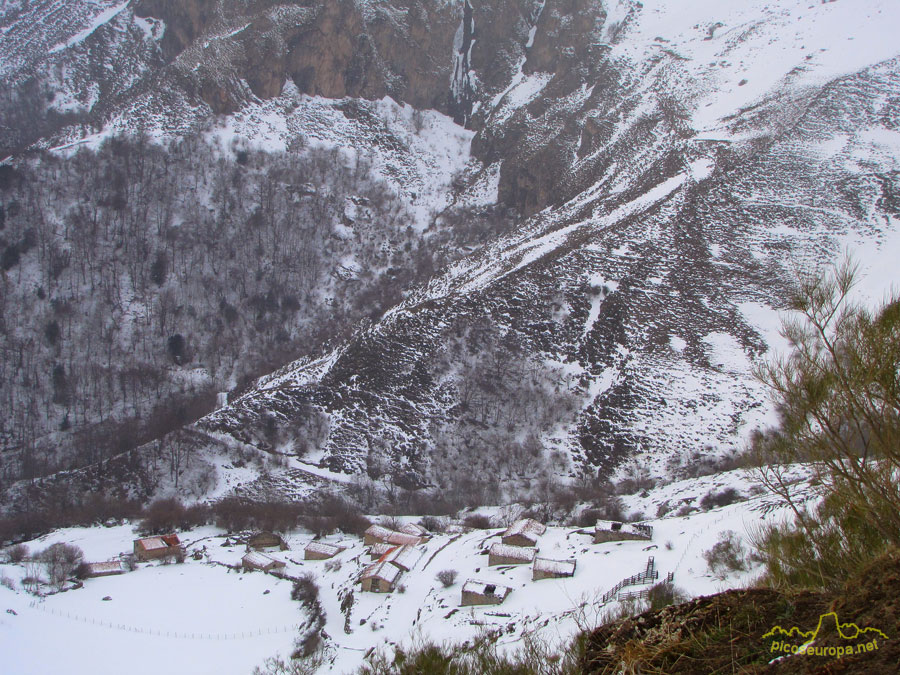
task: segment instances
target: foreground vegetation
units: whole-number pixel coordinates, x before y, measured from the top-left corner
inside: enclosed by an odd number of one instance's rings
[[[783,332],[793,346],[792,354],[767,364],[759,373],[774,391],[781,418],[777,428],[758,437],[755,450],[761,467],[759,471],[765,485],[791,507],[796,517],[792,523],[768,523],[754,536],[767,570],[766,581],[774,587],[838,590],[851,575],[887,551],[900,547],[900,492],[896,489],[900,468],[900,302],[895,298],[874,311],[854,303],[848,297],[854,284],[855,267],[847,260],[827,276],[803,280],[794,304],[797,318],[785,323]],[[819,484],[822,501],[810,507],[799,498],[787,476],[792,463],[805,462],[814,470],[814,482]]]

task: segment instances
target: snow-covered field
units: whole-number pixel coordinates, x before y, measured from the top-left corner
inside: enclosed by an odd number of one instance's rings
[[[698,506],[704,494],[731,486],[750,499],[711,511],[646,520],[654,529],[652,540],[592,544],[591,529],[551,526],[538,542],[539,557],[577,560],[574,578],[531,581],[531,565],[490,567],[485,552],[503,529],[448,532],[437,535],[422,546],[423,554],[413,570],[399,578],[401,589],[391,594],[362,593],[356,578],[371,561],[361,539],[337,534],[325,540],[349,547],[332,561],[304,561],[302,549],[313,537],[297,532],[287,538],[291,550],[269,554],[284,561],[289,577],[311,572],[317,579],[326,620],[324,629],[327,661],[321,672],[352,673],[372,650],[389,650],[392,645],[412,645],[423,639],[460,643],[487,631],[503,632],[497,643],[512,648],[528,633],[551,643],[566,643],[578,630],[596,625],[615,603],[601,604],[600,597],[620,580],[643,571],[652,555],[661,579],[673,572],[675,584],[692,597],[747,583],[759,572],[758,568],[722,581],[710,575],[703,556],[727,529],[744,535],[763,519],[783,517],[784,511],[767,495],[754,493],[752,477],[740,471],[672,483],[625,499],[628,510],[653,516],[665,501],[674,515],[681,506]],[[121,576],[87,580],[82,588],[37,599],[21,589],[24,566],[0,565],[0,574],[15,581],[15,591],[0,586],[0,610],[12,609],[16,614],[0,613],[0,649],[10,673],[40,673],[155,672],[164,658],[179,671],[197,673],[247,673],[275,653],[286,657],[307,616],[299,603],[289,600],[291,582],[264,574],[229,571],[227,565],[237,565],[245,551],[242,545],[225,546],[226,535],[210,526],[181,534],[189,553],[206,550],[203,559],[168,565],[141,563],[136,571]],[[28,545],[33,552],[60,541],[80,545],[89,561],[105,560],[130,551],[134,532],[130,525],[109,528],[77,528],[58,531]],[[501,606],[460,607],[460,587],[469,578],[512,587],[512,593]],[[459,572],[455,584],[445,589],[434,576],[446,568]],[[481,510],[507,520],[518,515],[512,507]],[[354,599],[348,615],[340,607],[350,590]]]

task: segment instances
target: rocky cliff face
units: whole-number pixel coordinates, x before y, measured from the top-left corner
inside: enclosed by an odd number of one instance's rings
[[[462,18],[457,3],[430,3],[413,0],[395,5],[349,1],[294,3],[258,2],[245,5],[209,0],[174,4],[149,0],[137,4],[136,14],[153,17],[172,27],[160,42],[165,54],[172,60],[180,76],[217,112],[234,111],[245,101],[248,93],[265,100],[279,95],[286,81],[292,81],[301,93],[330,98],[359,97],[372,99],[389,96],[419,108],[447,109],[449,102],[449,76],[454,33]],[[205,35],[213,39],[196,42]]]

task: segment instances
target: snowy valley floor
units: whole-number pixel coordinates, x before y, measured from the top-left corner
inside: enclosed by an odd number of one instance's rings
[[[498,539],[499,529],[439,534],[423,545],[424,553],[412,571],[399,578],[404,591],[387,594],[362,593],[356,579],[371,560],[360,538],[338,535],[325,539],[349,547],[332,561],[303,561],[303,549],[313,536],[299,532],[286,537],[291,550],[270,554],[286,563],[289,577],[312,572],[320,587],[320,599],[326,615],[325,636],[328,663],[321,672],[352,673],[372,649],[389,650],[393,644],[411,645],[422,639],[460,643],[487,631],[502,632],[499,643],[513,648],[529,632],[551,643],[567,643],[578,630],[595,627],[614,603],[600,605],[601,595],[622,579],[643,571],[651,555],[662,579],[672,571],[675,585],[692,597],[748,584],[759,572],[758,568],[722,581],[711,576],[703,556],[727,529],[746,537],[761,520],[786,517],[786,512],[765,493],[753,494],[753,479],[741,471],[673,483],[624,499],[630,511],[655,515],[658,505],[667,501],[675,513],[683,504],[697,506],[706,493],[733,486],[749,499],[729,506],[683,516],[672,515],[644,522],[654,527],[653,540],[592,544],[591,529],[551,526],[538,544],[540,557],[578,560],[574,578],[531,581],[531,565],[488,567],[486,548]],[[245,546],[225,546],[226,534],[211,526],[180,533],[189,556],[184,564],[143,563],[126,575],[87,580],[82,588],[37,599],[24,591],[20,582],[27,572],[23,565],[0,564],[0,575],[14,580],[14,591],[0,585],[0,650],[7,673],[67,672],[73,675],[101,672],[157,673],[162,663],[169,672],[248,674],[269,656],[289,656],[295,639],[308,618],[300,604],[290,599],[291,582],[259,572],[239,573],[226,566],[239,565]],[[131,551],[135,534],[131,525],[60,530],[27,544],[33,553],[59,541],[81,546],[88,561],[108,560]],[[514,590],[501,606],[460,607],[461,586],[469,578],[506,585]],[[459,571],[455,585],[445,589],[434,576],[445,568]],[[354,600],[348,618],[342,610],[341,601],[353,589]],[[189,555],[205,547],[205,558],[194,561]],[[480,510],[497,514],[507,509]]]

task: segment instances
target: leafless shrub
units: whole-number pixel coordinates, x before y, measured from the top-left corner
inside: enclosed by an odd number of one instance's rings
[[[434,533],[442,533],[446,531],[448,523],[447,519],[443,517],[429,516],[424,516],[419,520],[419,525],[428,531]]]
[[[688,504],[683,504],[678,510],[675,515],[679,517],[683,517],[689,515],[698,511],[698,509]]]
[[[445,588],[448,588],[454,584],[458,574],[457,570],[446,569],[437,573],[436,578]]]
[[[469,514],[463,521],[464,526],[471,529],[490,529],[494,526],[492,520],[489,516],[482,514]]]
[[[390,530],[394,531],[398,531],[403,525],[403,521],[395,517],[391,516],[385,516],[380,519],[380,524],[384,527]]]
[[[55,543],[36,556],[38,560],[44,564],[49,582],[58,588],[62,586],[83,560],[83,551],[75,545],[63,543]]]
[[[3,552],[3,558],[8,562],[14,564],[18,564],[25,560],[29,552],[28,547],[24,544],[18,544],[7,548]]]
[[[702,510],[708,510],[715,508],[726,506],[745,499],[739,491],[732,487],[727,487],[718,492],[711,490],[701,499],[700,506]]]

